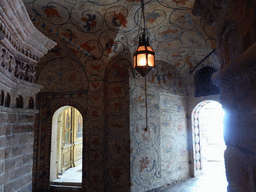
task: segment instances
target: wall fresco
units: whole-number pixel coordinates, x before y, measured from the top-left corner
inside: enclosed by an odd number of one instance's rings
[[[131,155],[131,173],[132,191],[140,192],[150,190],[178,180],[184,179],[189,176],[188,154],[187,145],[187,127],[185,114],[186,108],[185,98],[187,94],[187,89],[182,78],[177,70],[173,67],[166,63],[161,61],[156,62],[157,68],[150,72],[147,77],[148,122],[148,129],[145,129],[145,117],[146,113],[145,102],[144,79],[140,77],[137,79],[130,79],[130,96],[131,100],[130,111],[130,119]]]
[[[139,3],[134,1],[122,3],[115,1],[109,1],[106,5],[102,2],[86,2],[76,3],[68,1],[41,3],[34,1],[26,3],[29,14],[37,19],[34,23],[37,28],[59,44],[45,56],[37,65],[37,83],[44,85],[43,93],[51,97],[52,93],[57,98],[47,101],[72,102],[79,104],[86,111],[84,123],[83,188],[89,191],[143,191],[155,188],[171,182],[186,178],[188,174],[188,165],[187,161],[185,109],[184,98],[187,94],[185,78],[187,70],[192,68],[194,64],[190,59],[196,60],[197,56],[192,54],[196,51],[187,50],[184,42],[190,42],[188,38],[181,36],[185,31],[194,29],[194,20],[187,15],[183,22],[176,21],[175,25],[165,24],[169,19],[182,14],[178,10],[170,17],[166,14],[170,7],[162,3],[147,1],[146,10],[154,9],[146,14],[150,29],[155,38],[155,46],[158,57],[169,62],[156,61],[157,68],[147,75],[148,89],[149,120],[150,130],[144,130],[145,114],[143,78],[134,78],[131,72],[131,54],[137,45],[138,25],[138,17],[140,10]],[[41,122],[44,129],[50,130],[50,118],[44,121],[47,110],[52,112],[57,108],[44,102],[42,113],[43,118]],[[41,160],[41,168],[46,167],[49,150],[41,143]],[[42,169],[38,181],[43,178],[40,188],[47,188],[48,182],[48,169]],[[198,50],[206,45],[200,41],[206,37],[199,35],[195,42],[190,43],[198,46]],[[163,10],[152,8],[161,5]],[[42,143],[46,139],[43,133],[41,141]],[[171,47],[179,51],[173,51],[167,50]],[[67,5],[73,5],[72,11]]]
[[[52,116],[58,108],[67,105],[73,106],[79,110],[83,117],[83,136],[84,140],[83,147],[83,174],[82,185],[84,190],[93,191],[121,191],[130,191],[130,149],[129,126],[129,74],[130,62],[126,59],[122,59],[118,58],[109,62],[106,70],[100,71],[103,75],[103,79],[98,75],[90,75],[90,71],[79,60],[75,58],[73,53],[67,51],[69,45],[68,44],[66,50],[62,50],[61,46],[58,51],[53,50],[48,53],[46,57],[41,60],[38,65],[38,83],[44,85],[44,87],[38,98],[38,108],[40,112],[36,134],[36,143],[34,151],[35,158],[34,177],[35,175],[34,186],[35,190],[49,190],[49,174],[51,127]],[[87,80],[87,74],[92,78]],[[36,174],[36,169],[41,170]]]
[[[103,72],[110,58],[129,52],[126,58],[131,60],[131,54],[133,54],[138,45],[138,37],[139,31],[142,27],[141,20],[141,8],[140,1],[134,0],[118,1],[120,0],[110,1],[86,1],[82,0],[76,1],[59,0],[55,1],[51,0],[33,0],[24,0],[28,12],[35,26],[44,34],[52,39],[55,37],[68,43],[72,51],[83,56],[78,56],[92,75],[98,74],[103,75],[99,72]],[[191,77],[188,72],[209,53],[216,47],[214,43],[213,32],[213,28],[206,25],[198,18],[192,15],[193,0],[171,1],[160,0],[158,1],[145,1],[145,17],[151,44],[156,53],[156,59],[164,61],[176,67],[181,75],[187,82],[191,81]],[[219,64],[214,54],[206,61],[201,65],[211,65],[218,68]],[[60,45],[61,49],[66,49],[66,45]]]

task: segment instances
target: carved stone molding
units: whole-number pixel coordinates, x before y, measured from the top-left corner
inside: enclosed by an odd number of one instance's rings
[[[16,77],[20,79],[25,80],[30,82],[34,82],[36,73],[35,69],[36,65],[40,58],[44,56],[48,51],[48,50],[53,48],[57,44],[51,40],[46,37],[34,27],[31,21],[24,5],[21,0],[2,0],[0,3],[0,65],[4,67],[8,71]]]
[[[43,86],[19,79],[14,76],[2,66],[0,66],[0,106],[8,107],[13,108],[34,109],[35,109],[36,94],[43,88]],[[18,98],[22,98],[22,106],[18,105]]]
[[[24,5],[21,0],[3,0],[0,2],[1,8],[1,13],[0,17],[1,23],[1,31],[5,34],[5,38],[9,40],[9,43],[13,45],[20,53],[24,54],[28,57],[33,58],[31,53],[38,57],[39,59],[47,53],[49,49],[53,48],[57,44],[51,40],[46,37],[34,27],[31,21]]]

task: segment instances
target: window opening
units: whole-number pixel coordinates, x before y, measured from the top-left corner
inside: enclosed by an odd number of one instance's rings
[[[0,105],[3,106],[4,102],[4,91],[2,89],[1,94],[1,98]]]
[[[5,105],[6,107],[10,107],[10,94],[8,92],[5,100]]]
[[[29,109],[34,109],[34,101],[32,97],[30,97],[29,100]]]
[[[22,96],[18,96],[16,99],[16,108],[23,108],[23,100]]]

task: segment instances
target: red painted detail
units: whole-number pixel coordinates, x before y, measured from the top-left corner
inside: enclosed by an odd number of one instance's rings
[[[114,11],[114,16],[119,20],[121,25],[126,28],[127,26],[126,27],[127,21],[128,20],[126,20],[124,15],[121,13],[120,13],[117,15]]]
[[[50,7],[46,7],[44,10],[45,14],[46,13],[48,19],[50,16],[54,16],[52,17],[56,16],[60,18],[62,18],[59,14],[59,12],[55,9]]]

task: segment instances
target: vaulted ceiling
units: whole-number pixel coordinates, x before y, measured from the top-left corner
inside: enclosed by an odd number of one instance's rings
[[[138,30],[141,26],[140,21],[141,7],[140,0],[23,0],[29,14],[36,27],[45,35],[59,43],[56,49],[61,49],[67,52],[73,52],[75,57],[79,57],[82,62],[87,64],[91,62],[105,65],[113,56],[128,57],[132,62],[132,56],[138,45]],[[174,66],[180,73],[183,78],[189,83],[194,76],[189,73],[192,68],[216,47],[212,37],[214,32],[213,29],[203,23],[200,18],[192,15],[192,8],[195,0],[145,0],[145,8],[146,24],[149,30],[150,40],[151,45],[156,53],[156,60],[161,60]],[[200,66],[207,65],[219,68],[219,63],[214,53]],[[60,41],[65,41],[65,43],[60,43]]]

